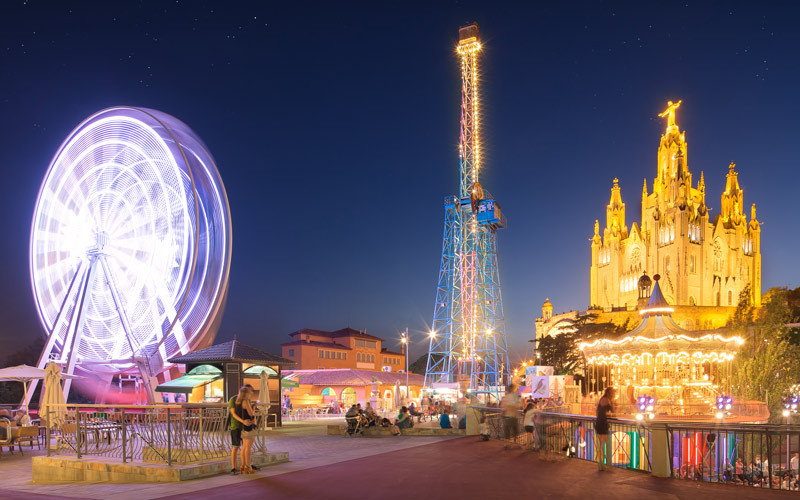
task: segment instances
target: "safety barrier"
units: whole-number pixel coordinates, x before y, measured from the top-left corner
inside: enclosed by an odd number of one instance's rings
[[[599,461],[598,444],[595,428],[595,417],[548,412],[538,412],[534,419],[534,433],[527,433],[522,426],[523,415],[520,411],[516,418],[516,429],[503,419],[502,410],[495,408],[480,408],[489,426],[491,438],[505,440],[509,444],[552,453],[560,453],[570,457],[595,462]],[[638,421],[611,418],[609,422],[609,431],[606,457],[614,467],[651,472],[651,433],[646,425]]]
[[[797,454],[800,449],[800,425],[762,425],[748,424],[736,425],[720,423],[716,424],[666,424],[671,474],[674,478],[707,482],[738,484],[756,487],[798,491],[798,459]]]
[[[708,423],[669,422],[610,418],[609,425],[610,462],[615,467],[650,472],[655,475],[684,480],[734,484],[753,487],[800,491],[800,425],[738,424],[721,421]],[[504,420],[502,410],[488,407],[473,407],[488,424],[490,437],[510,444],[595,462],[599,460],[598,443],[595,431],[595,417],[590,416],[545,412],[539,412],[534,419],[534,433],[526,433],[522,426],[523,413],[517,414],[512,422]]]
[[[114,461],[164,463],[168,465],[178,464],[201,463],[224,459],[230,456],[231,448],[227,404],[169,404],[161,405],[59,405],[67,413],[57,420],[54,412],[56,405],[49,406],[42,416],[48,423],[46,438],[48,456],[54,453],[81,458],[95,456]],[[254,452],[266,453],[263,433],[259,432],[254,444]],[[261,416],[257,416],[257,429],[266,428],[266,423]]]

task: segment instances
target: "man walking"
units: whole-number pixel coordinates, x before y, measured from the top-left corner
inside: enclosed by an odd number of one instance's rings
[[[502,402],[503,412],[504,434],[505,440],[512,444],[516,445],[516,441],[518,433],[518,421],[520,406],[520,398],[516,384],[512,383],[508,388]],[[508,442],[503,448],[509,448]]]

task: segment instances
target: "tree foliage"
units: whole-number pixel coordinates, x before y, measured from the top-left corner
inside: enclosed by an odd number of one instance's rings
[[[36,337],[36,339],[19,351],[15,351],[10,353],[0,360],[1,367],[17,366],[22,364],[35,365],[44,346],[44,340],[40,337]],[[23,399],[23,387],[21,382],[0,382],[0,404],[17,404]],[[37,387],[37,395],[39,389]]]
[[[780,417],[782,399],[790,387],[800,381],[800,343],[798,339],[798,330],[787,325],[798,322],[798,303],[796,299],[800,293],[800,289],[772,288],[763,297],[762,307],[758,309],[754,308],[750,299],[749,287],[742,291],[736,311],[729,322],[728,327],[731,333],[742,337],[745,341],[734,361],[731,385],[736,396],[748,400],[768,401],[771,415]]]
[[[579,348],[580,343],[594,340],[598,338],[617,336],[626,330],[625,326],[621,327],[607,322],[597,323],[597,314],[584,314],[576,317],[572,322],[571,328],[563,328],[560,334],[544,337],[538,340],[536,350],[538,357],[537,364],[554,367],[555,373],[561,375],[574,374],[583,369],[583,356]]]

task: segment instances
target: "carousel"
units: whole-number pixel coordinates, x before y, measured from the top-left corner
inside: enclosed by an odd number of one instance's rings
[[[652,419],[672,419],[676,417],[690,417],[701,420],[723,418],[727,420],[746,421],[761,420],[766,409],[763,403],[737,401],[732,397],[730,384],[733,361],[744,341],[741,337],[728,335],[724,329],[716,330],[686,331],[672,320],[673,309],[665,300],[658,283],[659,275],[653,275],[654,283],[646,274],[639,279],[639,293],[642,321],[638,327],[616,339],[605,338],[580,344],[590,381],[589,389],[597,396],[607,385],[617,388],[617,413]],[[586,408],[593,410],[590,400]]]

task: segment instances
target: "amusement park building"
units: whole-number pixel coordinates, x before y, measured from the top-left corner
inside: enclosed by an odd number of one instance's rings
[[[645,178],[641,201],[641,225],[634,222],[629,230],[618,180],[614,178],[604,229],[596,220],[591,244],[590,304],[598,308],[636,307],[637,298],[637,279],[645,272],[662,275],[661,287],[666,299],[675,306],[736,306],[740,293],[749,285],[752,302],[757,306],[761,303],[761,271],[760,226],[753,203],[748,223],[743,196],[734,163],[730,163],[725,189],[721,196],[721,211],[711,220],[706,206],[704,177],[702,171],[696,187],[692,187],[692,175],[689,169],[687,143],[675,120],[675,113],[680,102],[670,105],[660,116],[667,118],[667,127],[661,138],[657,156],[657,173],[649,194]]]
[[[346,328],[332,332],[312,329],[302,329],[289,334],[293,341],[281,344],[282,356],[296,362],[298,370],[337,369],[351,369],[393,372],[403,371],[405,367],[405,355],[403,350],[399,353],[381,347],[384,339],[350,328]]]

